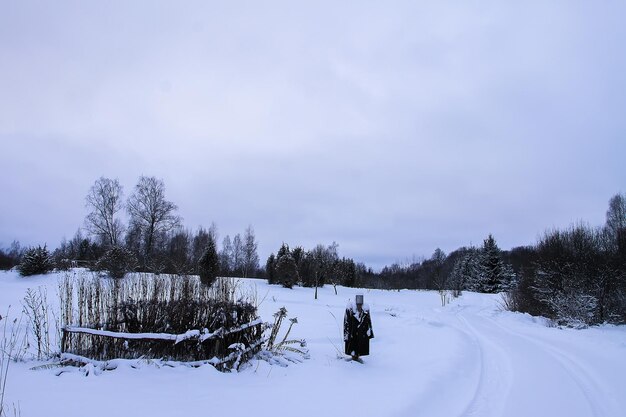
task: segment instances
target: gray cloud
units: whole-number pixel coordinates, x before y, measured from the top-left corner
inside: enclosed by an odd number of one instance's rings
[[[601,224],[609,197],[624,188],[626,82],[625,31],[621,19],[626,7],[619,3],[533,2],[514,4],[498,2],[398,2],[382,4],[318,2],[306,5],[289,2],[185,3],[185,7],[165,2],[110,2],[99,4],[13,2],[0,5],[0,129],[3,198],[0,202],[0,246],[16,238],[31,244],[45,241],[54,246],[63,235],[70,237],[85,217],[84,197],[90,185],[101,175],[120,178],[128,195],[140,174],[164,178],[168,192],[190,227],[217,222],[222,235],[240,232],[251,222],[257,231],[263,258],[285,241],[306,246],[336,240],[342,253],[378,266],[414,255],[429,255],[437,245],[447,251],[481,240],[492,231],[503,247],[531,243],[543,229],[582,219]]]

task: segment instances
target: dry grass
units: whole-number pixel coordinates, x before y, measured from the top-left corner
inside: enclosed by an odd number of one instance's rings
[[[67,274],[58,287],[61,300],[61,327],[74,326],[125,333],[158,333],[181,334],[193,329],[211,333],[216,332],[222,336],[205,340],[191,339],[176,343],[166,340],[127,340],[91,334],[64,332],[62,339],[62,351],[98,360],[107,360],[117,358],[137,359],[141,357],[179,361],[195,361],[227,357],[233,352],[228,348],[234,345],[247,347],[261,340],[264,326],[258,325],[233,333],[221,332],[253,321],[258,318],[254,299],[238,290],[237,280],[229,278],[220,278],[210,287],[206,286],[195,276],[185,277],[170,275],[132,274],[121,280],[101,278],[96,275],[83,275],[76,277]]]

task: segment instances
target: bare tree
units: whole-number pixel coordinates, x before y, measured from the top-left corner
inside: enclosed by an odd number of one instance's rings
[[[85,221],[87,230],[92,234],[100,239],[101,243],[107,246],[116,246],[120,242],[124,227],[120,219],[115,216],[123,209],[123,190],[117,179],[113,180],[108,178],[100,177],[90,189],[86,199],[86,205],[91,211],[87,216]]]
[[[626,243],[626,197],[621,194],[617,194],[611,198],[609,202],[609,208],[606,214],[606,229],[609,235],[610,239],[614,244],[616,248],[624,247]]]
[[[154,177],[149,177],[141,176],[137,184],[133,193],[129,198],[127,204],[127,209],[131,219],[131,223],[142,232],[144,243],[144,249],[145,255],[149,257],[153,250],[154,241],[156,236],[167,232],[180,225],[181,219],[176,213],[177,207],[174,203],[165,199],[165,189],[164,182]]]
[[[220,269],[222,274],[228,276],[234,268],[233,265],[233,247],[231,239],[229,235],[226,235],[223,240],[222,245],[222,249],[219,253],[219,261]]]
[[[237,274],[243,274],[243,252],[244,246],[240,234],[238,234],[233,238],[232,249],[232,267],[233,271],[237,271]]]
[[[446,302],[446,294],[448,287],[448,276],[443,272],[443,268],[447,255],[438,247],[433,254],[430,260],[432,262],[433,274],[433,282],[435,286],[439,293],[442,305],[445,306]]]
[[[243,249],[243,259],[242,263],[243,267],[243,276],[247,277],[251,274],[256,272],[259,268],[259,257],[257,253],[257,244],[254,231],[251,225],[246,229],[244,236]]]

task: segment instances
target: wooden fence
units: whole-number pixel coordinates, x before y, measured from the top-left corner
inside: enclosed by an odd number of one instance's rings
[[[221,328],[212,332],[205,330],[190,330],[182,334],[154,333],[127,333],[72,326],[64,327],[62,333],[62,354],[66,354],[65,358],[75,362],[81,362],[76,358],[84,358],[86,363],[90,361],[103,361],[115,359],[159,359],[196,364],[209,363],[221,370],[237,368],[240,363],[259,351],[264,340],[263,334],[267,326],[260,318],[230,329]]]

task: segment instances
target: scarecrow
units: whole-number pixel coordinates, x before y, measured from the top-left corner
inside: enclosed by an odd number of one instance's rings
[[[374,338],[370,315],[369,306],[363,302],[364,295],[356,295],[355,304],[350,301],[346,309],[344,319],[344,332],[345,354],[350,355],[352,359],[361,362],[360,356],[369,355],[369,339]]]

